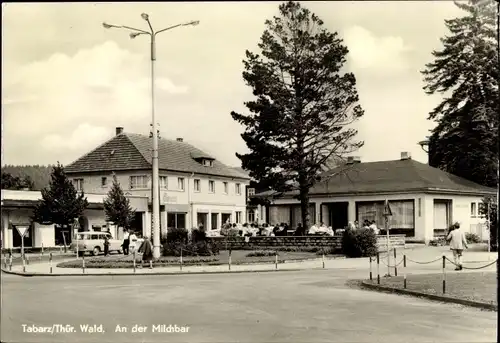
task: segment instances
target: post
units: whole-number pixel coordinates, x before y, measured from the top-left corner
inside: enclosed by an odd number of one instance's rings
[[[41,254],[43,257],[44,253],[44,248],[43,243],[42,241],[41,248]]]
[[[394,248],[394,260],[395,276],[397,276],[398,275],[397,270],[397,262],[396,264],[397,259],[397,255],[396,248]]]
[[[85,259],[83,255],[82,257],[82,272],[84,275],[85,271]]]
[[[278,254],[276,251],[275,256],[275,270],[278,270]]]
[[[151,104],[152,126],[152,140],[153,144],[152,159],[152,200],[153,232],[154,236],[153,241],[154,245],[153,254],[155,258],[160,258],[160,215],[159,192],[159,173],[158,158],[159,160],[158,151],[158,135],[157,124],[155,116],[155,65],[156,55],[155,34],[151,33],[151,52],[150,56],[151,60]]]
[[[181,246],[180,255],[180,271],[182,271],[183,257],[183,250]]]
[[[372,269],[372,258],[370,255],[369,260],[369,276],[371,282],[373,280]]]
[[[29,265],[29,256],[26,256],[26,264]]]
[[[5,253],[3,253],[4,267],[6,270],[7,266],[7,257]]]
[[[404,288],[405,290],[407,286],[406,271],[406,255],[404,255],[403,258],[403,270],[404,284]]]
[[[24,262],[25,255],[24,254],[24,233],[21,237],[21,256]]]
[[[380,284],[380,259],[379,252],[377,252],[377,284]]]
[[[389,236],[388,218],[388,216],[385,216],[386,237],[387,239],[387,259],[388,271],[388,275],[386,276],[390,277],[390,253]]]
[[[442,291],[444,295],[446,292],[446,279],[445,272],[446,262],[446,258],[443,254],[442,261],[442,277],[443,275],[442,283]]]
[[[12,271],[12,261],[13,263],[12,253],[10,253],[9,258],[9,271]]]
[[[228,258],[228,263],[229,271],[231,271],[231,250],[229,250],[228,253],[229,257]]]
[[[488,200],[487,217],[487,226],[488,246],[488,253],[490,253],[491,238],[491,234],[490,229],[491,229],[490,220],[490,212],[491,206],[490,208],[490,203]],[[490,259],[490,256],[489,257]]]
[[[25,257],[22,257],[23,267],[23,273],[27,272],[26,271],[26,262],[24,258]]]
[[[53,270],[52,265],[52,252],[50,252],[49,255],[49,260],[50,272],[52,275]]]
[[[136,273],[136,251],[134,248],[133,255],[133,272]]]
[[[79,259],[79,247],[78,236],[78,232],[76,235],[76,258]]]
[[[323,252],[322,257],[322,268],[325,269],[325,256]]]

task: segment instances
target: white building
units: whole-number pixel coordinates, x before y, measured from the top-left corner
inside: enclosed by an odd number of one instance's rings
[[[379,228],[385,228],[383,213],[385,199],[389,201],[393,214],[389,224],[391,234],[404,234],[411,240],[427,242],[435,237],[443,235],[445,231],[452,223],[459,222],[464,231],[476,233],[486,241],[488,235],[484,221],[479,214],[479,209],[485,196],[496,196],[496,189],[485,187],[422,163],[412,160],[408,153],[402,153],[400,160],[361,163],[360,158],[350,158],[347,165],[339,167],[325,173],[322,181],[313,186],[310,193],[310,212],[311,224],[323,222],[335,229],[344,228],[350,222],[358,221],[362,224],[364,220],[375,220]],[[284,222],[295,228],[301,221],[300,202],[293,197],[297,194],[293,192],[272,200],[272,205],[262,211],[262,216],[266,222],[272,224]],[[272,198],[272,191],[256,195]]]

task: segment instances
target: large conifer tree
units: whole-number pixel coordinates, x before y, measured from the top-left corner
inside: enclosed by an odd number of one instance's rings
[[[135,217],[135,212],[130,205],[129,199],[125,196],[123,191],[117,179],[116,175],[113,175],[113,183],[111,188],[108,193],[107,197],[104,201],[104,206],[106,218],[108,221],[112,222],[119,227],[126,229],[129,229]]]

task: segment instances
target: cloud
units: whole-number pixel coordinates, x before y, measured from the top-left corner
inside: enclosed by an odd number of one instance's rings
[[[348,58],[352,68],[356,70],[367,70],[380,73],[397,72],[407,69],[409,64],[405,57],[405,53],[412,50],[409,46],[407,46],[402,38],[398,36],[390,36],[378,37],[365,28],[358,26],[350,26],[344,32],[344,38],[349,50]]]
[[[85,153],[94,147],[96,147],[109,138],[111,133],[108,128],[93,126],[87,123],[79,125],[74,131],[69,134],[50,134],[44,137],[41,141],[42,147],[55,153],[58,153],[69,150],[81,153]]]

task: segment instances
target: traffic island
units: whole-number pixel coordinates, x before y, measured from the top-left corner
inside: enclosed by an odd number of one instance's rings
[[[453,303],[494,311],[498,311],[497,296],[497,277],[495,272],[468,272],[460,271],[446,274],[445,291],[443,294],[443,281],[442,274],[437,273],[429,274],[412,275],[406,278],[406,289],[404,286],[404,278],[400,276],[388,278],[382,278],[379,285],[376,280],[367,280],[360,283],[361,288],[383,292],[414,296],[442,302]]]

